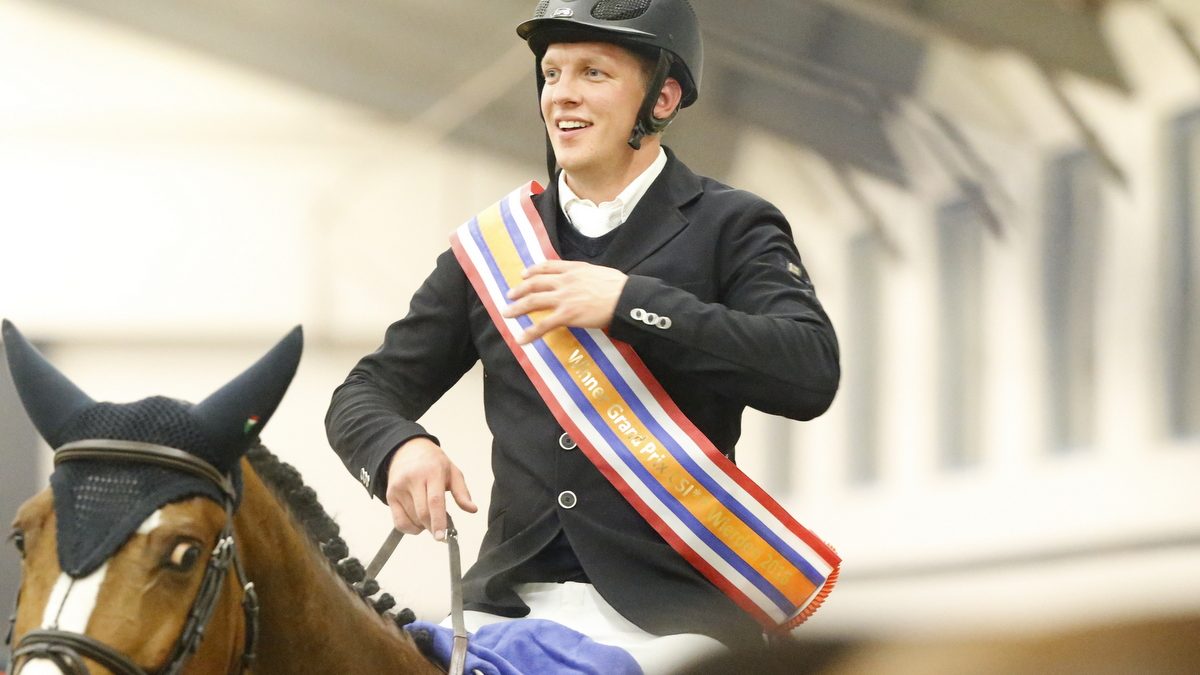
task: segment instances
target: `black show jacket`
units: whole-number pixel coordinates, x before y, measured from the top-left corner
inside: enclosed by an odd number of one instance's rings
[[[415,421],[479,359],[484,367],[484,409],[493,440],[492,467],[494,478],[486,532],[477,561],[465,576],[466,607],[514,617],[527,613],[505,574],[544,548],[562,529],[594,588],[626,618],[652,634],[702,633],[732,645],[760,642],[758,625],[669,546],[619,494],[579,450],[564,449],[563,432],[499,334],[451,251],[446,252],[413,298],[408,315],[388,328],[381,348],[362,359],[334,394],[326,422],[330,442],[351,472],[379,499],[385,496],[387,462],[394,448],[414,436],[430,435]],[[724,453],[732,459],[745,406],[803,421],[823,413],[833,399],[840,375],[836,336],[803,268],[787,222],[777,209],[758,197],[694,174],[668,151],[668,162],[597,262],[629,274],[609,330],[612,338],[630,343],[685,414]],[[557,228],[567,226],[559,208],[556,182],[534,201],[557,247]],[[576,495],[572,506],[558,497],[566,490]],[[648,324],[646,315],[670,318]]]

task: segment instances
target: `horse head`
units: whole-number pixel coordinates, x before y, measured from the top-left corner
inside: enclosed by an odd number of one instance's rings
[[[275,410],[296,371],[303,346],[299,326],[247,370],[196,405],[159,396],[124,404],[94,401],[53,366],[6,320],[2,331],[12,378],[33,425],[56,453],[50,487],[19,508],[10,538],[21,553],[23,577],[11,632],[14,674],[110,672],[123,674],[178,673],[187,665],[190,672],[238,672],[253,657],[257,605],[252,584],[247,583],[234,540],[233,515],[244,490],[241,460]],[[200,641],[203,635],[223,635],[228,639]]]

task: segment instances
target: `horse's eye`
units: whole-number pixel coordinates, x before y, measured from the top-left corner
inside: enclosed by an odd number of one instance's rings
[[[164,561],[167,566],[179,571],[188,571],[194,566],[200,556],[201,550],[199,545],[193,542],[187,541],[180,541],[175,545],[167,559]]]
[[[23,532],[18,530],[11,533],[9,539],[13,544],[23,559],[25,555],[25,536]]]

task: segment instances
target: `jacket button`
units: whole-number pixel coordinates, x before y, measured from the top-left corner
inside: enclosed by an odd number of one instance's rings
[[[565,509],[572,509],[577,503],[577,498],[574,492],[568,490],[561,492],[558,496],[558,504]]]
[[[577,448],[577,444],[573,440],[565,431],[560,437],[558,443],[563,450],[573,450]]]

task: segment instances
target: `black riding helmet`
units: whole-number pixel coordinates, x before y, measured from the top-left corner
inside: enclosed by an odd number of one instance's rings
[[[662,131],[674,117],[662,120],[653,117],[653,108],[666,77],[674,77],[682,87],[681,109],[690,105],[698,99],[703,63],[703,50],[698,20],[688,0],[539,0],[532,19],[519,24],[517,34],[527,41],[536,56],[536,75],[539,98],[544,84],[540,62],[549,45],[558,42],[598,41],[611,42],[658,60],[656,72],[650,83],[629,142],[634,149],[640,148],[641,137]]]

